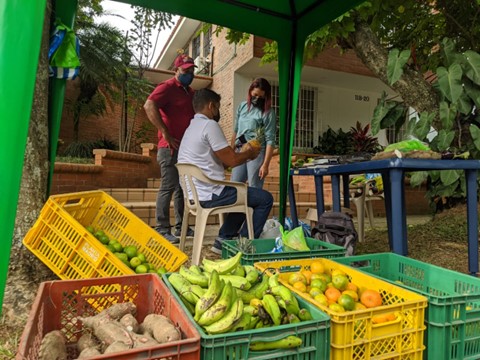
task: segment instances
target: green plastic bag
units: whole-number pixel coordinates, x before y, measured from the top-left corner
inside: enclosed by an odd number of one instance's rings
[[[309,251],[310,249],[307,244],[305,239],[304,232],[302,226],[299,226],[290,231],[285,231],[281,225],[280,227],[280,231],[282,235],[283,250],[287,252],[290,251]]]

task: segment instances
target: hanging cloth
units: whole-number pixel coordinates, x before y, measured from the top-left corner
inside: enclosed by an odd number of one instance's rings
[[[80,61],[79,57],[80,51],[80,47],[78,39],[72,29],[63,24],[58,18],[55,23],[55,28],[50,38],[49,59],[49,71],[50,77],[73,80],[78,76],[80,68]]]

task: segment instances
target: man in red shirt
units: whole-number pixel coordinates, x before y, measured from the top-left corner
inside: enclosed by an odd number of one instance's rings
[[[158,130],[158,145],[157,160],[160,166],[161,176],[161,184],[157,196],[156,207],[157,231],[172,243],[178,243],[183,219],[184,203],[183,194],[179,182],[178,172],[175,166],[177,162],[178,148],[185,131],[194,115],[192,103],[194,90],[189,86],[194,79],[194,60],[183,53],[177,57],[174,62],[175,72],[174,77],[159,84],[150,95],[143,106],[150,121]],[[173,194],[174,200],[175,222],[175,233],[171,234],[170,214],[170,203]],[[189,228],[187,236],[193,236],[193,230]]]

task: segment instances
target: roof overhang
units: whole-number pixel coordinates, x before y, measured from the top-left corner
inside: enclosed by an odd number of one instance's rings
[[[167,80],[171,78],[175,75],[175,72],[167,70],[149,69],[144,72],[144,77],[153,84],[156,85],[163,81]],[[212,77],[201,76],[195,75],[193,82],[190,86],[196,90],[208,87],[212,84]]]

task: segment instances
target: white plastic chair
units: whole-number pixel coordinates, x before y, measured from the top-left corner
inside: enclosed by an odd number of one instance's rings
[[[198,265],[200,261],[201,251],[208,218],[211,215],[218,215],[222,216],[225,213],[245,213],[249,238],[254,239],[253,222],[253,209],[248,207],[247,202],[247,184],[236,182],[215,180],[208,177],[204,174],[200,168],[193,164],[177,163],[176,166],[178,170],[180,182],[184,196],[185,206],[179,248],[183,251],[185,246],[185,242],[188,226],[189,215],[191,214],[196,217],[193,243],[192,264]],[[195,186],[193,182],[193,178],[206,183],[235,187],[237,191],[237,200],[234,204],[221,206],[212,208],[203,208],[200,204]],[[188,198],[188,189],[190,189],[193,196],[193,200]]]
[[[350,201],[355,205],[357,214],[358,232],[358,239],[361,243],[364,239],[365,227],[364,223],[365,219],[365,209],[366,211],[370,226],[373,230],[374,226],[374,215],[373,210],[372,201],[380,200],[384,201],[384,196],[383,192],[379,194],[371,195],[368,194],[368,185],[375,179],[371,179],[366,181],[362,184],[350,188]]]

